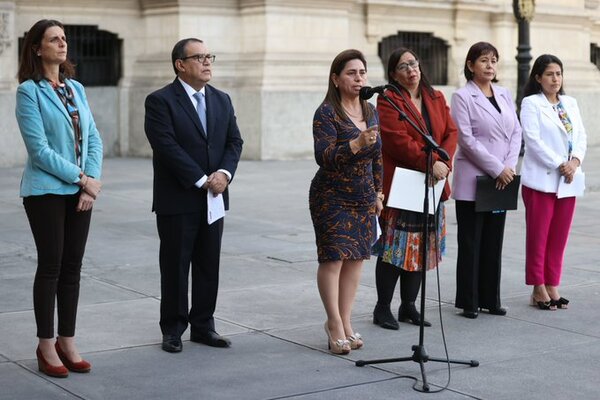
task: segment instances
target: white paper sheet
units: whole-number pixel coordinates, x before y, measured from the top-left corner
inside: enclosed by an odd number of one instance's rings
[[[207,196],[207,221],[209,225],[216,221],[225,216],[225,211],[223,197],[221,193],[216,196],[208,189]]]
[[[560,179],[557,194],[557,198],[574,197],[578,197],[583,196],[585,189],[585,174],[578,168],[575,173],[573,177],[573,181],[569,184],[565,183],[564,177],[560,177]]]
[[[396,167],[392,181],[390,192],[388,197],[387,206],[395,208],[418,212],[423,212],[423,208],[425,191],[425,174],[421,172],[398,167]],[[434,188],[429,186],[429,214],[434,214],[438,206],[445,183],[444,179],[435,184],[435,199],[433,195]]]
[[[382,233],[381,227],[379,223],[379,217],[375,216],[373,217],[375,226],[374,227],[372,230],[375,236],[373,237],[371,241],[371,245],[373,245],[377,242],[380,237]]]

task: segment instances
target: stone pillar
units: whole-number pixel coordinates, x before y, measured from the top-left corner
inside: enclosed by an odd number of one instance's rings
[[[0,1],[0,104],[3,104],[0,108],[0,167],[16,165],[22,163],[26,157],[26,151],[19,132],[15,116],[15,89],[18,83],[15,77],[18,66],[18,42],[15,32],[15,3]]]
[[[17,68],[17,60],[18,56],[16,47],[17,41],[15,37],[14,22],[15,5],[14,2],[0,2],[0,91],[4,90],[8,90],[15,86],[15,78],[13,73]]]
[[[318,0],[240,0],[241,34],[243,44],[239,58],[236,80],[238,89],[238,112],[240,125],[245,142],[244,157],[252,159],[312,158],[312,120],[314,112],[326,94],[330,63],[341,50],[359,45],[352,40],[351,19],[356,0],[338,0],[325,2]]]

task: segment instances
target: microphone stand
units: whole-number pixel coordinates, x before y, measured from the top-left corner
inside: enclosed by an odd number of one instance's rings
[[[447,152],[439,146],[431,136],[426,133],[413,121],[384,93],[378,94],[383,97],[399,114],[399,121],[407,121],[422,136],[426,143],[423,149],[427,157],[425,176],[425,193],[423,207],[423,225],[422,230],[423,234],[422,255],[423,264],[421,271],[421,292],[420,311],[421,315],[419,331],[419,345],[412,345],[413,354],[409,357],[369,360],[356,360],[355,365],[360,367],[370,364],[376,364],[396,362],[413,361],[419,363],[423,384],[422,391],[427,392],[430,390],[425,371],[424,364],[429,361],[457,364],[468,365],[472,367],[477,367],[480,363],[476,360],[459,360],[430,357],[427,353],[424,343],[425,301],[426,287],[426,276],[428,252],[429,221],[429,185],[433,161],[432,153],[435,151],[443,160],[448,161],[450,158]],[[390,85],[390,88],[394,90],[404,98],[402,94],[397,88]]]

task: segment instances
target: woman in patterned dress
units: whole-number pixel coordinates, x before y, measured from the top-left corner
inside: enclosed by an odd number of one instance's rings
[[[378,256],[376,267],[377,304],[373,314],[373,322],[387,329],[399,329],[399,325],[389,308],[399,279],[401,303],[398,313],[398,320],[420,325],[421,317],[415,306],[415,301],[420,288],[423,259],[423,213],[386,207],[379,218],[383,233],[373,248],[373,254]],[[433,89],[421,69],[417,55],[408,48],[399,48],[390,55],[387,71],[389,83],[397,88],[400,93],[389,91],[389,98],[438,143],[452,157],[457,145],[457,129],[452,119],[443,94]],[[423,149],[425,142],[420,133],[406,121],[400,121],[397,111],[383,98],[379,96],[377,106],[381,121],[381,134],[383,145],[384,185],[384,196],[389,193],[393,175],[396,167],[425,172],[427,156]],[[445,244],[445,215],[444,202],[449,197],[450,189],[447,181],[434,219],[429,218],[428,257],[427,270],[434,268],[441,259]],[[451,161],[444,161],[434,152],[432,173],[435,180],[447,178],[452,167]],[[430,326],[430,322],[424,321],[425,326]]]
[[[565,250],[577,199],[573,196],[558,198],[557,193],[562,180],[565,184],[573,184],[574,179],[584,178],[579,172],[585,155],[587,143],[586,134],[576,100],[563,94],[563,63],[555,56],[546,54],[538,57],[533,66],[528,82],[525,87],[520,116],[525,144],[525,150],[521,172],[522,195],[526,209],[526,284],[534,286],[531,301],[533,305],[545,310],[554,310],[558,308],[566,308],[569,301],[559,295],[559,288]]]
[[[375,239],[376,217],[382,209],[382,176],[381,143],[378,133],[378,118],[373,106],[359,98],[359,91],[367,81],[367,62],[359,50],[346,50],[336,56],[331,66],[328,89],[325,99],[316,111],[313,122],[314,149],[316,162],[320,167],[311,183],[309,198],[310,211],[315,231],[319,265],[317,275],[318,286],[327,316],[325,327],[331,352],[337,354],[347,354],[352,349],[358,349],[364,344],[361,336],[351,328],[351,311],[360,277],[363,260],[370,258],[370,248]]]

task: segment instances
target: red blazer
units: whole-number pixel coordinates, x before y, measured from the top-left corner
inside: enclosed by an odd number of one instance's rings
[[[377,102],[377,108],[380,119],[380,127],[382,142],[383,165],[384,169],[383,191],[387,200],[395,167],[400,167],[425,172],[426,164],[426,153],[422,150],[425,144],[420,134],[406,121],[399,121],[397,112],[383,97],[379,96]],[[458,137],[456,126],[450,115],[449,109],[442,92],[435,90],[430,94],[425,88],[421,93],[422,98],[429,115],[433,139],[450,155],[450,161],[444,161],[452,171],[452,160],[456,149]],[[425,131],[426,124],[420,113],[410,100],[410,94],[403,90],[406,101],[398,94],[391,91],[386,92],[391,100]],[[442,201],[447,200],[450,194],[450,187],[447,181],[442,196]],[[434,151],[433,156],[434,162],[440,160],[438,155]]]

